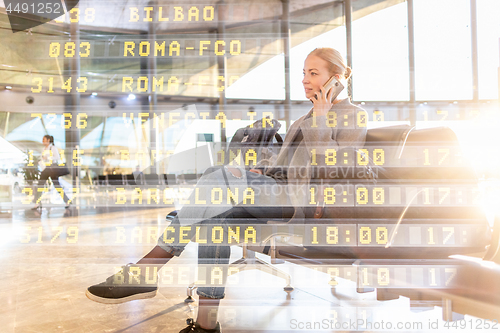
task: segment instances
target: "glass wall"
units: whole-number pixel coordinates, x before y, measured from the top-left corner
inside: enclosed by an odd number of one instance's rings
[[[415,52],[415,61],[416,99],[421,101],[432,100],[472,100],[472,66],[470,4],[470,0],[444,0],[440,1],[416,0],[414,4]],[[450,16],[450,8],[454,8],[454,13]]]
[[[500,9],[500,2],[493,0],[477,0],[477,7],[478,43],[478,61],[479,71],[478,75],[479,83],[479,99],[499,99],[500,56],[499,54],[500,46],[500,23],[497,18],[496,14]]]
[[[353,34],[352,38],[353,48],[353,98],[358,101],[409,101],[409,72],[407,12],[407,4],[404,2],[373,13],[353,21]]]
[[[228,3],[218,6],[207,4],[172,6],[154,5],[152,9],[141,3],[137,5],[82,2],[77,9],[62,16],[56,21],[34,27],[27,33],[7,33],[10,24],[6,14],[0,14],[0,24],[3,29],[0,80],[2,104],[0,111],[0,133],[15,149],[21,164],[42,153],[42,135],[52,135],[65,163],[78,162],[81,183],[93,184],[109,175],[123,175],[124,179],[138,169],[147,174],[200,173],[204,166],[195,163],[185,169],[169,168],[171,156],[191,150],[193,154],[208,142],[195,139],[199,135],[213,139],[212,153],[223,149],[214,143],[230,141],[236,130],[266,116],[277,118],[282,125],[280,131],[284,136],[288,126],[311,109],[311,105],[305,96],[302,81],[304,58],[316,47],[334,47],[347,59],[347,43],[352,42],[352,99],[368,111],[369,128],[409,123],[424,127],[447,125],[462,133],[464,128],[480,132],[479,122],[490,124],[498,96],[498,82],[500,26],[495,15],[498,4],[496,0],[477,0],[479,105],[473,98],[473,58],[471,4],[470,0],[414,0],[414,22],[408,22],[408,1],[383,2],[374,0],[372,6],[353,3],[353,22],[346,22],[344,1],[308,3],[296,0],[289,2],[289,16],[282,1]],[[413,54],[415,61],[415,105],[410,103],[410,58]],[[79,34],[70,40],[70,24],[79,22]],[[408,24],[413,24],[415,43],[410,49]],[[286,100],[285,83],[287,70],[290,82],[290,100]],[[123,16],[108,19],[106,15],[118,7]],[[352,36],[347,36],[347,24],[352,24]],[[285,38],[289,38],[290,50],[285,50]],[[221,163],[220,153],[212,163]],[[346,88],[340,97],[348,97]],[[285,68],[286,56],[290,67]]]

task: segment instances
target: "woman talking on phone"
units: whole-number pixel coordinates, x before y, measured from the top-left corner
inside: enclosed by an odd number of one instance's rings
[[[233,194],[238,187],[241,194],[249,187],[256,193],[251,205],[245,205],[245,201],[223,207],[212,204],[201,206],[184,206],[174,218],[169,228],[169,235],[166,230],[158,241],[158,245],[135,265],[131,264],[124,266],[123,270],[110,277],[103,283],[89,287],[86,293],[87,297],[98,302],[110,304],[122,303],[130,300],[154,297],[157,290],[156,282],[151,283],[151,277],[142,276],[143,272],[154,272],[165,264],[174,256],[179,256],[186,244],[168,241],[173,235],[172,226],[195,224],[208,224],[228,226],[231,220],[241,223],[248,219],[253,222],[264,221],[275,218],[288,220],[292,223],[303,223],[312,214],[306,208],[309,202],[307,187],[312,177],[318,177],[313,168],[329,165],[329,158],[333,152],[346,148],[361,148],[364,144],[366,133],[366,111],[350,103],[349,98],[339,99],[337,96],[351,74],[351,69],[345,63],[339,52],[330,48],[317,48],[310,53],[305,60],[303,71],[304,77],[302,81],[306,97],[313,103],[311,110],[292,124],[287,133],[279,154],[268,153],[253,169],[247,171],[243,168],[226,166],[211,172],[206,172],[197,184],[193,193],[201,193],[206,188],[230,188]],[[224,281],[226,273],[220,286],[200,286],[196,289],[199,296],[199,306],[197,320],[188,319],[188,327],[180,332],[220,332],[220,327],[213,313],[217,311],[220,299],[224,298]],[[198,264],[229,264],[230,246],[226,244],[198,244]],[[122,283],[124,278],[140,271],[141,265],[150,266],[141,271],[140,286],[134,279],[135,284]],[[264,189],[277,190],[286,186],[288,191],[281,191],[286,197],[268,194]],[[191,239],[195,228],[191,228],[192,232],[183,239]],[[205,196],[205,201],[210,203],[209,196]],[[227,198],[221,198],[221,202],[225,203]],[[229,239],[226,232],[224,239]]]
[[[43,145],[44,147],[41,158],[41,163],[42,171],[38,183],[38,187],[44,186],[48,179],[50,178],[54,186],[58,192],[63,194],[63,198],[66,210],[64,214],[65,217],[70,215],[69,204],[70,201],[59,182],[59,177],[69,174],[68,168],[60,165],[61,158],[58,150],[55,146],[53,136],[45,135],[42,140]],[[35,202],[36,206],[32,209],[37,216],[41,216],[41,202],[39,203],[42,191],[40,193],[36,187],[35,192]]]

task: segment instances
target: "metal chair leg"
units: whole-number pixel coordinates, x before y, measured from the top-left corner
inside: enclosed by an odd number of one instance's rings
[[[187,298],[183,301],[186,303],[190,303],[194,302],[194,299],[192,297],[194,290],[197,288],[193,282],[192,284],[187,287]]]
[[[357,280],[356,285],[357,283],[357,287],[356,289],[357,293],[364,293],[371,292],[375,291],[375,288],[369,287],[365,287],[363,283],[363,274],[361,266],[360,267],[361,261],[359,260],[357,260],[351,265],[356,266],[357,274]]]
[[[244,243],[243,248],[243,257],[237,260],[230,265],[230,267],[236,267],[240,271],[252,269],[258,269],[266,273],[276,276],[285,280],[287,285],[283,288],[286,292],[290,292],[295,289],[291,286],[291,276],[283,271],[275,267],[271,264],[256,257],[254,251],[248,250],[246,245]]]

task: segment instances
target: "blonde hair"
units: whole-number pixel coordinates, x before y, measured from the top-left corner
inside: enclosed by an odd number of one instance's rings
[[[351,75],[352,71],[350,67],[346,65],[346,64],[341,54],[336,50],[332,48],[325,47],[321,48],[317,48],[312,51],[308,56],[314,55],[324,60],[328,63],[329,67],[329,74],[332,75],[338,74],[348,79]]]

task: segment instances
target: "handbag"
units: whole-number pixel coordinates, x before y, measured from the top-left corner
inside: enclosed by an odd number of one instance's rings
[[[230,159],[231,151],[235,156],[237,151],[240,150],[241,156],[245,157],[249,149],[253,149],[258,155],[262,149],[271,146],[274,138],[276,138],[278,145],[278,149],[282,146],[283,140],[279,134],[277,133],[281,127],[281,125],[277,120],[268,117],[255,121],[253,124],[237,130],[230,143],[226,152],[224,164],[228,164]]]

